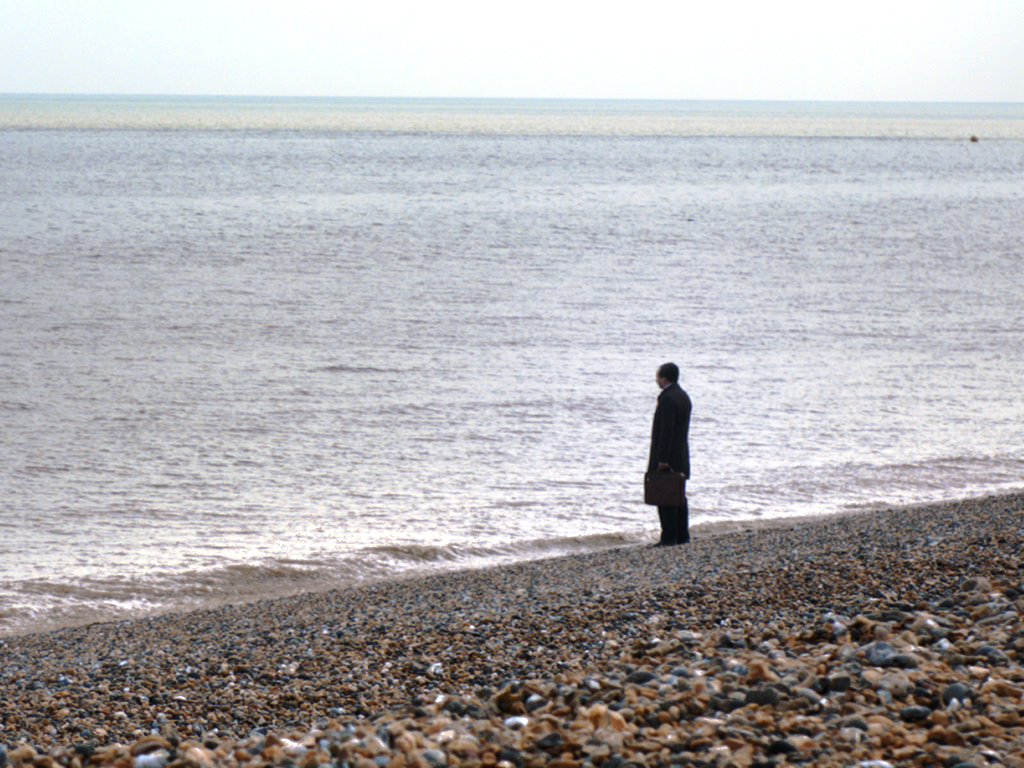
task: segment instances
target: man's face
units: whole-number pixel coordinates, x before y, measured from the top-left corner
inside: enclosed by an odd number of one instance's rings
[[[657,374],[656,375],[656,381],[660,389],[664,389],[666,387],[670,384],[669,380],[664,378]]]

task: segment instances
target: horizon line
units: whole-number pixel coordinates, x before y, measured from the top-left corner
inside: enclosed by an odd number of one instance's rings
[[[432,101],[557,102],[654,102],[677,103],[749,103],[800,104],[897,104],[934,105],[947,104],[966,105],[970,104],[1020,106],[1023,102],[1007,101],[938,100],[916,99],[891,100],[881,99],[820,99],[798,98],[703,98],[582,96],[421,96],[339,95],[227,94],[193,93],[40,92],[31,91],[19,92],[0,91],[0,98],[16,97],[47,98],[112,98],[163,99],[241,99],[264,100],[365,100],[388,101]]]

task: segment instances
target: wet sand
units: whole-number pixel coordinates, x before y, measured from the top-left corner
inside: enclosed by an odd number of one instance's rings
[[[677,765],[717,766],[850,765],[879,760],[895,765],[1024,765],[1024,495],[1010,495],[924,507],[780,522],[730,531],[695,529],[692,544],[660,549],[628,548],[123,623],[104,624],[1,640],[0,765],[139,768],[333,764],[339,768],[569,768]]]

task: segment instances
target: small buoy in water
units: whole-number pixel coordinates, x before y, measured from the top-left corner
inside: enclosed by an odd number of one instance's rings
[[[979,139],[977,135],[974,135],[970,136],[970,142],[974,143],[978,143]]]

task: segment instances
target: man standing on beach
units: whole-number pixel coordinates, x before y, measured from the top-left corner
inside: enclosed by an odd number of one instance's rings
[[[667,470],[680,472],[684,478],[689,478],[690,472],[688,445],[688,430],[692,406],[689,396],[678,384],[679,372],[678,366],[671,362],[661,365],[657,372],[656,381],[661,390],[654,415],[648,471]],[[661,530],[660,540],[653,546],[667,546],[688,543],[690,539],[688,529],[688,506],[684,495],[681,507],[658,507]]]

